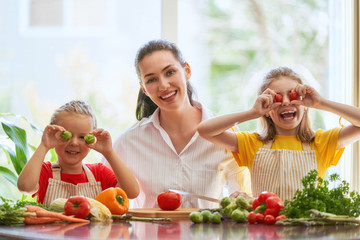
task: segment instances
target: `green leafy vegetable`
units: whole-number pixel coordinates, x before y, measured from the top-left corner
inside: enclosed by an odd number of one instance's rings
[[[26,208],[23,206],[32,205],[36,205],[48,210],[50,208],[49,207],[35,202],[19,200],[15,202],[16,201],[9,200],[4,198],[0,196],[2,203],[0,206],[0,225],[11,225],[24,224],[24,218],[27,216],[32,216],[33,213],[28,213],[26,212]]]
[[[313,209],[323,212],[330,213],[337,215],[343,215],[351,217],[358,217],[360,214],[360,195],[356,192],[349,190],[349,183],[340,180],[339,174],[332,174],[330,177],[330,182],[342,181],[338,186],[332,189],[329,189],[329,181],[318,177],[318,172],[315,170],[311,170],[302,180],[302,182],[304,189],[296,191],[292,200],[285,201],[285,207],[281,212],[289,218],[310,218],[310,210]]]

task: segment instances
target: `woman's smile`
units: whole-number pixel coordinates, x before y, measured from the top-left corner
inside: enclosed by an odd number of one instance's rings
[[[172,101],[175,97],[177,93],[177,90],[174,91],[170,92],[168,92],[159,97],[163,100],[166,101]]]

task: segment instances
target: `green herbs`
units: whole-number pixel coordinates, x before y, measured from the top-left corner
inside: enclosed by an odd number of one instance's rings
[[[42,206],[44,209],[45,207],[35,202],[23,201],[19,201],[15,202],[11,200],[6,199],[0,196],[2,203],[0,206],[0,225],[11,225],[24,224],[24,220],[26,216],[32,215],[26,212],[26,208],[23,206],[30,205]]]
[[[284,214],[289,218],[310,218],[310,210],[313,209],[323,212],[339,215],[344,215],[352,217],[358,217],[360,214],[360,195],[354,191],[350,192],[349,185],[346,181],[341,181],[339,185],[333,189],[329,189],[329,181],[318,177],[316,170],[312,170],[301,180],[304,187],[304,190],[297,190],[294,195],[293,199],[289,201],[285,201],[285,207],[282,212]],[[340,178],[338,174],[332,174],[330,177],[330,182],[340,181]]]

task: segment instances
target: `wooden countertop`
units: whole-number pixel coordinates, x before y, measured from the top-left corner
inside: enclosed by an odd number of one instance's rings
[[[173,240],[182,239],[310,239],[360,239],[360,226],[319,226],[315,227],[293,226],[283,226],[256,224],[242,224],[229,221],[224,221],[220,224],[194,224],[189,220],[175,220],[170,223],[154,223],[134,221],[130,222],[96,223],[92,223],[87,225],[75,224],[53,224],[30,226],[0,226],[0,240],[7,239],[49,239],[53,240],[62,239],[162,239],[169,239]]]

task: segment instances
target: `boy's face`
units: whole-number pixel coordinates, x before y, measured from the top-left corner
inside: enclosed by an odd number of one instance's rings
[[[61,126],[72,133],[72,138],[64,144],[61,144],[54,148],[58,156],[58,160],[62,168],[63,169],[67,169],[67,173],[71,173],[71,169],[81,163],[84,158],[86,157],[90,150],[84,140],[85,135],[93,130],[92,121],[91,117],[86,115],[70,113],[66,112],[61,112],[57,117],[56,124]]]

